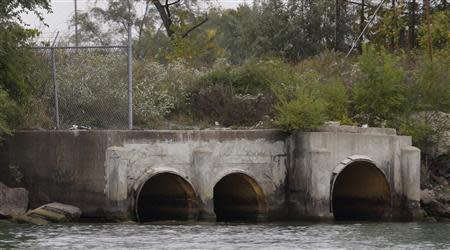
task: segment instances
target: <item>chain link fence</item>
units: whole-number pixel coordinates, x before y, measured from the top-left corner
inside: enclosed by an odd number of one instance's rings
[[[86,127],[96,129],[128,129],[128,57],[126,46],[104,46],[102,47],[39,47],[35,48],[37,58],[36,62],[40,66],[36,68],[38,76],[35,80],[42,86],[42,101],[48,105],[48,112],[54,120],[55,128],[66,129],[74,127]]]

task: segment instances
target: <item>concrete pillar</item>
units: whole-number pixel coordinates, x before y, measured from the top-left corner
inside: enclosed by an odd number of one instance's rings
[[[209,182],[214,178],[214,172],[212,172],[213,166],[210,165],[214,163],[213,156],[211,151],[205,148],[197,148],[193,150],[192,159],[193,157],[193,176],[196,176],[193,180],[198,195],[199,201],[203,204],[199,204],[200,211],[199,212],[199,218],[207,220],[215,220],[216,218],[214,211],[213,196],[212,189],[214,184]]]
[[[307,164],[305,167],[310,169],[310,185],[309,189],[311,202],[307,205],[308,217],[320,219],[325,219],[332,218],[332,214],[330,212],[330,190],[331,170],[333,166],[330,161],[331,157],[331,152],[326,149],[317,148],[310,150],[307,154]]]
[[[417,147],[408,146],[401,148],[401,164],[403,188],[403,194],[408,200],[413,201],[420,201],[420,151]]]
[[[122,219],[133,216],[127,213],[128,207],[128,188],[127,181],[128,171],[128,160],[122,157],[121,152],[125,149],[118,147],[111,147],[106,150],[105,168],[106,174],[105,172],[106,185],[104,190],[107,198],[108,206],[106,206],[107,210],[107,216],[115,218]]]
[[[408,146],[401,148],[401,167],[403,190],[403,195],[402,199],[398,199],[403,203],[399,212],[399,217],[405,219],[410,220],[421,219],[424,215],[423,211],[420,206],[420,170],[421,166],[420,155],[420,149],[410,146]]]

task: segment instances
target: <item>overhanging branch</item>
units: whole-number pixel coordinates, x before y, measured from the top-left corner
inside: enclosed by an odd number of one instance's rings
[[[192,27],[184,33],[183,32],[182,38],[184,38],[188,36],[189,34],[197,28],[204,24],[205,23],[209,20],[207,16],[206,18]]]

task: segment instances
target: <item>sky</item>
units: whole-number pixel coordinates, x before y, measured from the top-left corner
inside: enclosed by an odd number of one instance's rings
[[[51,2],[53,13],[44,13],[45,22],[48,26],[39,21],[35,16],[31,14],[23,15],[22,17],[25,22],[30,27],[39,29],[42,33],[38,40],[39,41],[49,41],[53,40],[59,30],[61,36],[66,36],[70,35],[70,32],[68,23],[70,18],[74,12],[74,0],[51,0]],[[251,3],[251,0],[213,0],[213,4],[216,6],[220,6],[224,8],[233,8],[237,6],[242,3]],[[95,0],[77,0],[78,11],[83,11],[87,10],[89,6],[93,4]],[[96,0],[100,5],[107,5],[107,0]]]

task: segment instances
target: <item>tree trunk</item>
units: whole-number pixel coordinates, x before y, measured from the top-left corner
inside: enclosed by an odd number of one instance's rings
[[[360,21],[360,33],[362,34],[363,31],[365,26],[365,0],[361,0],[361,4]],[[364,35],[362,35],[359,44],[359,48],[362,53],[362,44],[364,39]]]
[[[165,8],[160,2],[159,0],[152,0],[152,2],[156,8],[160,16],[164,26],[166,30],[167,35],[170,37],[174,34],[174,32],[171,27],[172,23],[172,21],[170,17],[168,15]]]
[[[336,0],[335,3],[335,51],[340,51],[341,49],[341,39],[342,35],[340,31],[341,24],[340,23],[340,0]]]
[[[410,3],[409,10],[409,20],[408,37],[408,41],[409,49],[413,49],[417,47],[416,36],[416,6],[417,8],[416,0],[412,0]]]
[[[430,0],[424,0],[425,8],[425,12],[427,24],[427,40],[428,54],[430,61],[431,63],[432,61],[432,44],[431,25],[431,21],[430,4]]]
[[[396,5],[395,0],[392,0],[392,4],[391,6],[393,14],[393,23],[392,27],[391,48],[392,51],[395,50],[396,46],[395,36],[399,35],[397,33],[396,35],[397,25],[397,18],[395,14],[396,12],[395,7],[396,9]]]

